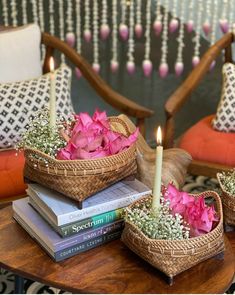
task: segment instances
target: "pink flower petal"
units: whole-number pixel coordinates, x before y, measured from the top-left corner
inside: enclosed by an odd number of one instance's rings
[[[57,154],[56,159],[61,160],[70,160],[71,154],[67,151],[65,149],[61,149]]]
[[[170,183],[164,193],[164,198],[170,202],[170,208],[173,214],[179,213],[190,226],[190,237],[201,235],[210,232],[213,228],[214,221],[218,221],[218,218],[213,206],[210,207],[205,204],[205,200],[202,196],[196,199],[185,192],[180,192]]]
[[[93,121],[89,114],[84,112],[85,113],[80,113],[80,116],[79,117],[83,126],[85,127],[89,126],[89,123],[90,125]]]
[[[103,137],[102,136],[98,136],[95,138],[89,143],[88,142],[87,149],[90,152],[92,152],[96,150],[100,147],[101,147],[102,141],[103,141]]]
[[[71,159],[73,160],[80,159],[90,159],[91,157],[90,153],[84,149],[80,148],[77,148],[75,152],[71,155]]]
[[[88,137],[83,135],[84,134],[78,133],[77,133],[73,135],[71,139],[71,141],[76,147],[85,148],[83,147],[87,146],[88,142]]]
[[[106,112],[101,112],[96,110],[92,118],[90,116],[88,113],[81,113],[78,115],[74,115],[75,121],[74,125],[70,133],[71,137],[68,142],[67,146],[58,153],[60,158],[67,158],[70,156],[71,159],[86,159],[94,158],[116,154],[127,148],[133,144],[137,140],[139,132],[138,128],[127,139],[123,134],[116,132],[112,131],[107,117]]]

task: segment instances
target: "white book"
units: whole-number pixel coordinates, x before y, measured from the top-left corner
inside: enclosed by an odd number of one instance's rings
[[[29,196],[29,203],[37,210],[39,208],[52,223],[59,226],[82,220],[102,213],[121,208],[126,207],[141,197],[151,193],[151,190],[145,185],[136,179],[132,181],[124,180],[117,183],[90,197],[83,201],[83,209],[79,209],[76,201],[74,201],[57,192],[44,187],[38,184],[29,184],[28,187],[27,192]]]

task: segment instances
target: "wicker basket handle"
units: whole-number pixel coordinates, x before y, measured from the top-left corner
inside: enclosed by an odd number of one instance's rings
[[[113,117],[109,117],[109,122],[110,120],[111,126],[113,123],[113,128],[115,131],[123,133],[124,130],[125,132],[124,136],[129,136],[132,132],[129,127],[127,123],[119,117],[115,116],[111,116]],[[120,128],[121,127],[123,128]]]

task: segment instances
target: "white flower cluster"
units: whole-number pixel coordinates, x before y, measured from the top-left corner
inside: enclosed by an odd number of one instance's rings
[[[170,213],[169,203],[163,201],[160,210],[156,216],[152,210],[151,203],[152,199],[148,198],[141,201],[131,208],[127,208],[127,215],[126,220],[134,224],[148,237],[152,239],[177,240],[189,239],[189,229],[184,222],[181,215],[177,214],[174,216]]]
[[[221,179],[221,181],[226,191],[228,192],[235,197],[235,169],[234,169],[230,172],[222,172]]]
[[[149,0],[147,0],[146,5],[146,24],[145,39],[146,37],[145,44],[145,52],[144,59],[146,60],[150,60],[151,41],[150,33],[151,31],[151,1]]]
[[[133,1],[130,2],[129,25],[129,30],[128,47],[128,53],[127,51],[128,61],[130,62],[134,62],[134,53],[135,49],[134,38],[134,5]]]
[[[9,25],[8,18],[8,11],[7,0],[2,0],[2,7],[3,15],[4,25],[7,26]]]
[[[117,63],[118,56],[117,49],[118,51],[117,45],[118,47],[117,32],[117,0],[112,0],[112,28],[113,26],[112,33],[112,61]]]
[[[162,54],[160,64],[167,63],[168,47],[168,22],[169,0],[165,0],[165,7],[163,19],[163,26],[162,39],[162,43],[161,48]]]
[[[181,3],[181,15],[180,19],[181,23],[180,24],[179,35],[177,39],[178,43],[177,58],[176,62],[183,62],[183,49],[185,45],[184,42],[184,25],[185,7],[185,0],[182,0]]]
[[[64,40],[65,33],[64,26],[64,11],[63,0],[58,0],[59,6],[59,25],[60,39],[63,40]],[[65,55],[63,54],[61,54],[61,60],[64,64],[65,62]]]
[[[11,12],[12,24],[14,27],[17,26],[18,22],[17,23],[17,18],[18,12],[17,7],[16,0],[11,0],[11,4],[10,2],[11,8]]]
[[[195,42],[194,51],[194,57],[200,57],[200,46],[201,46],[200,42],[201,34],[200,36],[201,30],[201,21],[203,9],[203,4],[202,0],[198,0],[198,5],[197,18],[196,33],[194,38],[193,39],[194,44]]]
[[[20,148],[28,147],[36,149],[45,153],[53,157],[55,157],[59,149],[63,148],[66,144],[65,140],[60,136],[59,130],[63,127],[61,123],[63,121],[60,116],[57,116],[57,120],[56,129],[52,130],[49,123],[49,112],[46,108],[41,110],[35,115],[34,119],[30,120],[29,124],[27,129],[22,136],[22,140],[17,147]]]
[[[99,22],[98,7],[98,2],[97,0],[93,0],[93,66],[95,65],[99,67],[99,40],[98,36],[99,32],[98,30],[99,26]]]
[[[75,4],[76,14],[76,30],[77,44],[76,42],[77,46],[77,51],[80,55],[81,53],[81,8],[80,4],[81,6],[80,0],[76,0],[76,6]]]
[[[38,15],[37,8],[37,4],[36,0],[31,0],[32,8],[33,22],[37,24],[38,24]]]
[[[26,25],[28,23],[27,12],[27,5],[26,0],[22,0],[22,20],[24,25]]]
[[[51,35],[55,35],[55,29],[54,14],[54,0],[49,0],[49,27],[50,33]]]

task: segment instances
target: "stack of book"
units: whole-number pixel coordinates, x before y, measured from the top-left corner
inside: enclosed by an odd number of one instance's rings
[[[44,187],[38,184],[29,184],[27,189],[28,197],[13,202],[14,218],[40,245],[55,261],[60,261],[82,252],[93,248],[120,237],[124,224],[123,218],[124,208],[144,195],[151,193],[150,189],[142,183],[135,179],[131,181],[125,180],[119,182],[96,194],[83,201],[83,209],[79,209],[75,201],[66,197],[59,193]]]

